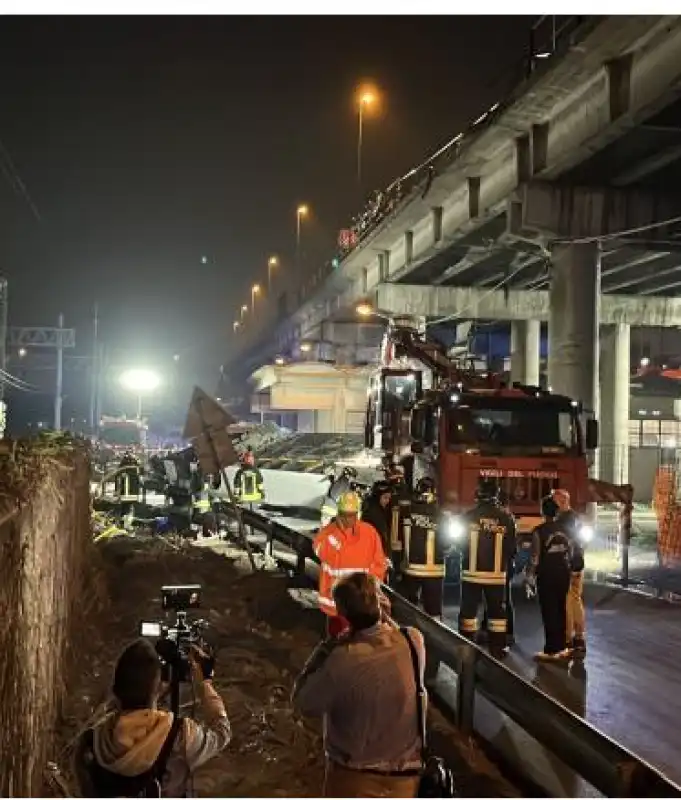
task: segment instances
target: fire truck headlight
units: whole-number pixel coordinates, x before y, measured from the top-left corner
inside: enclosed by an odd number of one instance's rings
[[[465,527],[461,518],[452,515],[447,517],[445,520],[445,528],[448,538],[453,542],[461,541],[464,537],[465,531]]]
[[[594,530],[592,526],[588,525],[582,525],[579,531],[579,537],[582,543],[587,543],[591,542],[594,536]]]

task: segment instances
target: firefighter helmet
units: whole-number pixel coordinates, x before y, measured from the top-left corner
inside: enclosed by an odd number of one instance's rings
[[[337,509],[339,514],[359,514],[361,506],[361,501],[359,495],[353,491],[349,491],[343,493],[338,500]]]
[[[390,482],[386,480],[377,480],[372,487],[372,493],[375,497],[379,497],[385,494],[392,494],[393,488]]]
[[[494,478],[481,478],[479,481],[476,493],[476,499],[479,501],[488,501],[496,502],[499,500],[500,492],[500,486]]]
[[[541,515],[552,520],[557,516],[560,510],[553,493],[544,497],[541,502]]]
[[[416,488],[416,493],[420,495],[431,494],[435,492],[435,483],[433,479],[427,476],[424,476],[417,481]]]

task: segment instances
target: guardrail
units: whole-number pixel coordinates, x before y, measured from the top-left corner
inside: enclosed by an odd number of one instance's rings
[[[396,617],[400,623],[415,626],[423,634],[430,658],[446,665],[457,674],[457,687],[455,704],[443,697],[438,697],[453,713],[458,725],[463,732],[474,732],[476,703],[478,696],[488,701],[599,792],[610,797],[681,797],[681,788],[648,763],[605,735],[456,632],[423,613],[390,588],[386,587]],[[293,529],[251,510],[243,510],[243,518],[245,525],[266,535],[269,543],[278,542],[291,550],[296,556],[296,569],[301,575],[305,573],[307,560],[318,561],[313,553],[311,535]],[[525,772],[521,763],[519,770]]]

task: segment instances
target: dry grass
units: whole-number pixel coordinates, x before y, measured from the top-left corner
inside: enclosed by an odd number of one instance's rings
[[[64,690],[63,674],[68,660],[74,610],[80,601],[84,559],[90,546],[89,483],[89,459],[85,446],[63,436],[45,436],[31,442],[3,442],[0,451],[0,608],[1,615],[0,642],[0,795],[5,796],[33,796],[42,794],[44,765],[51,748],[53,732]]]

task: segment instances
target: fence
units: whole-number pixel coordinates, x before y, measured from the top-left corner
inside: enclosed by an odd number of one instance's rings
[[[62,692],[74,611],[80,598],[84,561],[90,542],[89,460],[85,448],[66,439],[46,438],[30,444],[2,441],[0,453],[0,599],[3,621],[0,636],[0,795],[5,796],[41,796],[43,792],[43,772],[48,756]]]
[[[553,754],[567,767],[604,795],[612,797],[681,797],[681,788],[669,780],[653,767],[624,748],[517,675],[460,635],[426,615],[390,589],[386,589],[390,596],[396,618],[402,623],[416,626],[424,635],[429,657],[444,664],[456,674],[456,691],[454,700],[439,694],[440,702],[449,707],[460,728],[467,733],[476,729],[476,705],[483,699],[527,733],[545,750]],[[244,523],[296,553],[296,571],[304,575],[307,560],[315,561],[310,534],[294,530],[254,512],[245,510],[243,514]],[[530,764],[536,753],[523,751],[523,760]],[[525,772],[523,764],[516,764],[520,773]]]

